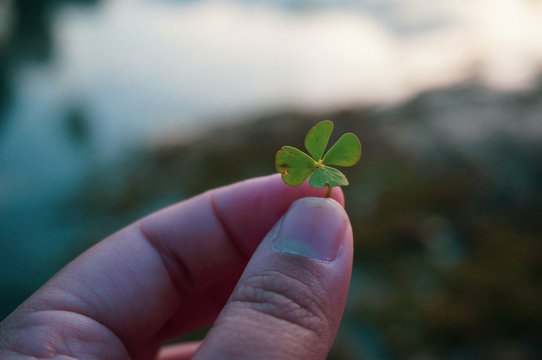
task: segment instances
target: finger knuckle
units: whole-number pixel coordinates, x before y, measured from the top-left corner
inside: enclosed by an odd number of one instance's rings
[[[293,325],[309,331],[322,338],[330,325],[325,312],[325,296],[321,285],[316,280],[309,283],[300,280],[280,271],[267,271],[257,275],[253,275],[247,278],[240,285],[230,301],[239,305],[252,308],[260,313],[280,321],[285,321]]]

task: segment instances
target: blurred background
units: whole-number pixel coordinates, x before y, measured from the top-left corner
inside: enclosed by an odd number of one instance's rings
[[[0,0],[0,320],[70,260],[109,233],[154,210],[214,187],[274,172],[274,154],[283,144],[302,147],[304,135],[318,120],[331,119],[336,123],[335,135],[354,131],[362,141],[364,153],[358,166],[344,170],[352,185],[343,189],[355,234],[355,257],[353,278],[344,320],[329,359],[542,359],[542,0],[222,0]]]

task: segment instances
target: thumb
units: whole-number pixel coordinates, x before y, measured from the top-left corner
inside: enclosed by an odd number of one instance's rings
[[[334,340],[343,311],[350,280],[352,261],[352,233],[350,223],[344,209],[332,199],[304,198],[295,202],[264,239],[251,259],[226,305],[193,359],[325,359]]]

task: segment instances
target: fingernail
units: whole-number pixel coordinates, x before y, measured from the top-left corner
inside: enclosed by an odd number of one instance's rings
[[[295,254],[323,261],[331,261],[335,259],[338,250],[344,237],[348,220],[344,211],[340,205],[335,201],[331,199],[315,198],[304,198],[297,201],[293,204],[280,222],[279,228],[275,230],[274,238],[272,241],[272,247],[276,250],[281,252]]]

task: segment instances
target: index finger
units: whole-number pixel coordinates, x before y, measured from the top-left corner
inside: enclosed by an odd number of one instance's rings
[[[90,249],[70,264],[28,301],[27,306],[33,310],[61,309],[83,315],[95,320],[116,334],[132,353],[151,341],[157,344],[161,340],[213,320],[227,298],[249,258],[267,232],[297,198],[309,196],[325,196],[325,189],[312,189],[306,184],[298,188],[291,188],[282,183],[279,175],[253,179],[211,191],[159,211],[123,229]],[[333,191],[333,198],[343,204],[342,191]]]

